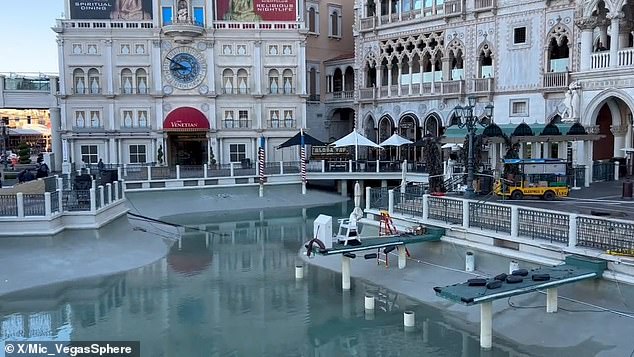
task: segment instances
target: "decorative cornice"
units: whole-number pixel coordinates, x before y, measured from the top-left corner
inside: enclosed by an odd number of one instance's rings
[[[610,128],[610,132],[611,131],[613,135],[618,136],[622,136],[626,134],[628,130],[628,127],[626,126],[620,125],[614,126],[616,125],[612,125]]]
[[[598,24],[598,19],[595,17],[584,17],[586,18],[581,18],[577,19],[574,21],[577,27],[578,27],[582,30],[593,30]]]

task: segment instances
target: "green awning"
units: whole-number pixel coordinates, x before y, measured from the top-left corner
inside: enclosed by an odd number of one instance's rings
[[[446,128],[443,136],[444,142],[463,142],[467,134],[467,128],[460,128],[456,126],[451,126],[453,127]],[[516,128],[522,124],[496,124],[506,136],[511,137]],[[528,124],[534,135],[539,137],[546,126],[545,124]],[[572,124],[556,124],[563,136],[566,135],[572,126]],[[476,134],[480,134],[484,131],[484,127],[478,127],[476,130]]]

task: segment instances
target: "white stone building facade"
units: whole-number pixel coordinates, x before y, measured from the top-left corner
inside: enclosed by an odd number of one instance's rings
[[[426,134],[439,135],[450,125],[456,104],[463,105],[469,95],[477,98],[475,115],[484,116],[484,107],[491,102],[494,106],[494,122],[498,124],[537,124],[581,122],[587,131],[603,136],[597,141],[573,141],[554,144],[545,142],[523,143],[520,155],[527,158],[556,157],[572,159],[575,163],[590,166],[596,161],[625,156],[624,148],[632,147],[632,111],[634,107],[634,86],[631,77],[634,66],[634,49],[632,45],[633,9],[622,0],[581,1],[441,0],[357,0],[355,21],[356,41],[355,71],[356,85],[355,101],[357,126],[369,137],[381,142],[395,131],[415,141]],[[489,149],[491,158],[499,159],[503,149],[500,145]]]
[[[265,137],[267,160],[289,159],[296,156],[293,149],[276,150],[277,146],[306,126],[306,34],[303,21],[304,8],[303,1],[293,2],[292,20],[265,21],[250,11],[219,12],[229,1],[199,0],[151,0],[151,6],[144,7],[142,15],[130,16],[121,11],[107,19],[75,18],[58,20],[53,30],[57,33],[59,49],[60,115],[63,161],[75,163],[97,163],[100,158],[106,163],[121,164],[139,164],[160,162],[164,164],[199,165],[210,163],[226,164],[246,160],[256,161],[260,137]],[[72,2],[67,5],[66,14],[73,14]]]

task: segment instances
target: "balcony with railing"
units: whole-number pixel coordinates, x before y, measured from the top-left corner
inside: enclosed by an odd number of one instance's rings
[[[475,93],[492,93],[494,90],[494,78],[477,78],[471,80],[472,82],[472,91]]]
[[[223,120],[222,123],[222,128],[225,129],[248,129],[252,128],[252,125],[251,120],[245,119],[240,119],[236,120]]]
[[[280,87],[278,88],[269,88],[269,94],[272,95],[291,95],[296,94],[296,89],[294,88],[284,88]]]
[[[464,0],[450,0],[445,2],[444,7],[444,11],[446,16],[450,17],[451,16],[459,16],[464,14]]]
[[[354,90],[348,90],[344,91],[341,91],[326,93],[325,97],[325,101],[328,102],[335,102],[352,101],[354,98]]]
[[[142,30],[151,29],[153,28],[153,24],[152,20],[144,21],[125,21],[103,20],[84,20],[72,19],[70,20],[58,19],[52,29],[59,34],[65,30],[80,30],[84,29],[89,30],[99,29],[108,30],[113,30],[120,29],[129,31],[137,29]]]
[[[568,87],[570,80],[570,76],[569,72],[548,72],[543,74],[543,88],[547,89],[548,88],[553,88],[558,90]]]
[[[611,67],[610,63],[611,55],[609,50],[605,50],[603,51],[595,52],[591,54],[591,69],[608,69]],[[624,67],[629,67],[634,66],[634,47],[620,49],[616,52],[617,60],[616,66],[613,68]]]
[[[223,88],[222,91],[223,94],[230,95],[248,95],[251,93],[250,88]]]
[[[179,21],[172,23],[165,23],[162,28],[164,34],[174,38],[176,42],[183,43],[187,43],[191,41],[196,37],[202,35],[205,29],[204,23],[189,20],[187,21]]]
[[[481,12],[485,11],[494,10],[496,7],[496,0],[474,0],[474,11],[477,12]]]
[[[271,30],[275,31],[286,30],[297,30],[301,29],[301,23],[295,22],[243,22],[221,21],[217,21],[213,23],[213,29],[224,30]]]
[[[371,101],[379,98],[384,99],[390,98],[409,97],[445,96],[460,96],[464,94],[466,89],[465,80],[455,80],[451,81],[443,81],[418,83],[404,84],[400,85],[400,94],[398,85],[391,85],[388,92],[388,86],[383,86],[378,89],[372,88],[363,88],[359,90],[359,101]]]
[[[292,129],[296,128],[296,120],[294,119],[281,119],[279,120],[269,120],[267,123],[267,127],[270,129]]]
[[[90,88],[72,88],[72,93],[76,95],[98,95],[102,94],[103,89],[100,87],[94,87]]]
[[[149,94],[149,88],[145,87],[141,88],[128,87],[126,88],[122,87],[121,89],[120,87],[120,94],[126,95],[139,94],[144,95]]]

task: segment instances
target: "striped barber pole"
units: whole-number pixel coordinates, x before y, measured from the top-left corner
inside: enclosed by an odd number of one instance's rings
[[[264,149],[265,148],[261,147],[258,150],[258,155],[259,175],[259,183],[263,185],[266,181],[265,174],[265,156]]]
[[[301,148],[300,157],[301,155],[300,161],[301,159],[300,166],[300,170],[302,182],[305,183],[307,182],[306,165],[306,150],[304,146],[302,146]]]

